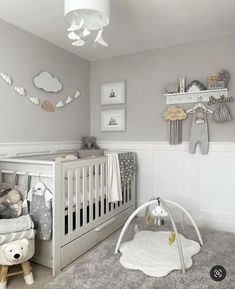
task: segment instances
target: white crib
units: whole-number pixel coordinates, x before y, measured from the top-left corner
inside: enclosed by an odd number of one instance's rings
[[[69,160],[58,162],[54,161],[56,155],[49,154],[44,155],[26,156],[22,158],[8,158],[0,160],[0,169],[6,182],[10,182],[12,177],[16,173],[19,177],[18,185],[23,185],[26,174],[31,177],[31,187],[36,184],[39,180],[43,181],[53,193],[53,232],[51,241],[44,241],[36,240],[36,252],[33,260],[38,263],[51,268],[54,276],[66,266],[122,226],[130,215],[135,209],[135,175],[131,182],[123,188],[123,200],[116,203],[108,203],[107,196],[107,187],[106,183],[107,175],[107,156],[87,159]]]

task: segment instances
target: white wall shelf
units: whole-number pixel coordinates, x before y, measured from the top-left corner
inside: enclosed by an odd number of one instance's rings
[[[164,95],[166,98],[166,104],[174,104],[187,103],[191,103],[198,102],[198,101],[200,97],[200,101],[204,102],[208,102],[210,97],[212,96],[217,99],[221,97],[220,96],[228,97],[228,90],[226,87],[226,89],[206,90],[201,91],[197,92],[188,92],[180,93],[164,94]]]

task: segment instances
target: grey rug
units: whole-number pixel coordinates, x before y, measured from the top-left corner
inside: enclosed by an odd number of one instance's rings
[[[167,276],[162,278],[152,278],[139,271],[128,270],[122,267],[119,262],[120,254],[116,255],[113,254],[119,232],[114,234],[103,242],[94,250],[90,253],[80,262],[76,264],[67,271],[62,273],[52,282],[45,287],[47,289],[122,289],[199,289],[235,289],[235,235],[231,233],[227,233],[206,229],[201,229],[204,245],[200,253],[193,257],[194,263],[192,267],[183,274],[179,271],[174,271]],[[217,282],[211,279],[209,272],[214,265],[221,265],[227,270],[227,276],[223,281]],[[189,238],[197,240],[195,231],[189,226],[185,226],[185,230],[179,229],[180,233]],[[130,240],[134,234],[134,225],[132,225],[126,235],[124,240]],[[140,228],[141,226],[140,220],[136,220],[138,221]],[[156,230],[155,226],[149,229]],[[167,225],[163,229],[168,230]]]

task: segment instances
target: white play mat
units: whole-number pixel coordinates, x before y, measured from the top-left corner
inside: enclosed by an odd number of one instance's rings
[[[126,268],[130,269],[143,271],[147,275],[154,277],[162,277],[168,275],[171,271],[175,270],[179,270],[182,268],[180,263],[179,254],[176,241],[173,244],[169,245],[168,241],[168,237],[170,232],[164,231],[159,231],[155,232],[151,231],[138,231],[135,235],[133,240],[126,242],[122,243],[119,250],[122,254],[120,259],[120,263]],[[183,235],[179,234],[180,239],[182,247],[184,260],[186,269],[190,268],[193,265],[192,256],[200,252],[201,247],[198,242],[192,240],[186,239]]]

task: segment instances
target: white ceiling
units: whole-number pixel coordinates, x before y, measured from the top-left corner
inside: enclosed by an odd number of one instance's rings
[[[111,0],[111,24],[105,29],[104,38],[109,44],[108,48],[102,47],[94,48],[89,45],[82,47],[73,47],[70,40],[67,38],[66,29],[67,27],[63,15],[63,0],[0,0],[0,18],[53,43],[63,48],[87,59],[94,60],[162,47],[203,39],[235,33],[235,0]]]

